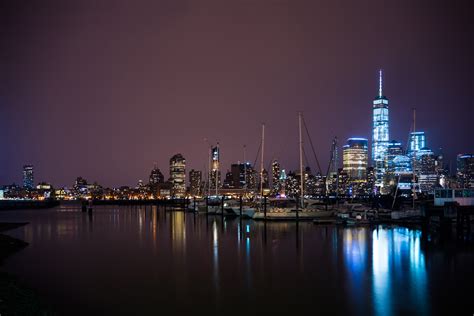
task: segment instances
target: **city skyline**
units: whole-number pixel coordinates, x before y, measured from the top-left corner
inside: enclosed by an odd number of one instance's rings
[[[155,161],[162,170],[167,170],[169,157],[181,152],[187,161],[187,170],[205,170],[208,158],[206,138],[214,145],[220,141],[222,177],[231,164],[243,159],[243,145],[247,145],[247,160],[254,162],[260,140],[260,123],[265,122],[267,130],[265,160],[267,170],[272,158],[277,158],[288,171],[298,169],[297,112],[302,110],[322,166],[327,165],[333,136],[341,140],[353,137],[371,138],[372,101],[378,90],[378,69],[384,70],[384,92],[390,100],[390,138],[406,143],[411,123],[411,108],[417,107],[417,130],[425,131],[430,147],[435,153],[440,146],[454,169],[458,153],[472,153],[473,141],[468,137],[470,117],[474,116],[472,105],[472,46],[463,39],[469,27],[467,11],[460,8],[406,3],[407,16],[403,6],[382,10],[383,5],[375,2],[362,7],[352,5],[343,10],[334,3],[321,10],[316,4],[280,3],[255,4],[251,9],[233,4],[226,6],[207,0],[208,11],[198,4],[170,3],[158,12],[159,4],[146,8],[117,1],[114,6],[94,6],[89,2],[59,4],[51,1],[38,8],[34,5],[18,4],[2,5],[2,27],[6,34],[1,48],[6,57],[0,61],[3,69],[0,81],[1,132],[4,149],[1,157],[0,184],[20,183],[23,164],[35,165],[35,180],[49,182],[59,186],[69,185],[78,176],[110,186],[135,185],[138,179],[146,180]],[[234,17],[233,24],[220,17],[229,15]],[[320,23],[329,26],[324,30],[319,30]],[[346,24],[340,23],[338,17],[345,17]],[[144,31],[147,36],[134,37]],[[128,34],[119,38],[115,34]]]

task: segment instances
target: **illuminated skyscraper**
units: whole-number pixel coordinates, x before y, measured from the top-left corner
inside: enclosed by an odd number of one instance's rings
[[[400,171],[400,166],[396,164],[404,161],[402,157],[401,161],[399,157],[404,155],[404,151],[401,143],[395,140],[389,142],[387,149],[387,153],[385,156],[385,173],[383,177],[384,181],[382,193],[386,194],[391,192],[396,185],[397,179],[397,171]]]
[[[436,156],[431,149],[426,147],[422,148],[417,153],[417,159],[416,168],[420,190],[423,192],[433,192],[434,189],[438,182],[438,176],[436,168]]]
[[[198,171],[193,169],[189,172],[190,186],[190,194],[193,196],[198,196],[202,195],[202,175],[201,171]]]
[[[149,182],[150,186],[156,186],[159,184],[164,182],[164,177],[160,170],[155,166],[152,170],[149,177]]]
[[[181,154],[175,154],[170,160],[170,175],[172,186],[171,195],[178,197],[182,197],[186,194],[185,169],[186,162],[184,158]]]
[[[220,161],[220,154],[219,143],[217,143],[217,146],[211,148],[211,159],[212,157],[211,166],[211,171],[210,188],[216,190],[216,188],[220,188],[221,186],[221,182]]]
[[[458,184],[463,188],[474,188],[474,154],[459,154],[457,157],[457,170],[456,177],[457,175]]]
[[[275,195],[279,193],[281,187],[280,178],[280,172],[281,168],[280,163],[276,160],[275,159],[272,163],[272,194]]]
[[[410,133],[410,141],[408,153],[409,154],[413,153],[415,151],[419,151],[423,148],[425,148],[426,144],[425,132],[414,132]]]
[[[372,160],[375,168],[376,182],[376,186],[382,186],[382,179],[385,169],[384,165],[389,141],[389,122],[388,99],[382,94],[382,72],[380,69],[379,74],[379,91],[378,96],[376,96],[373,102],[373,124],[372,147]]]
[[[279,175],[279,180],[281,184],[280,191],[278,195],[282,197],[285,197],[286,195],[286,183],[287,177],[285,169],[281,169],[280,176]]]
[[[24,165],[23,168],[23,187],[26,189],[33,189],[34,187],[34,175],[33,166],[31,165]]]
[[[343,169],[347,174],[350,180],[365,181],[367,176],[366,172],[368,165],[368,140],[364,138],[349,138],[346,145],[343,148]]]

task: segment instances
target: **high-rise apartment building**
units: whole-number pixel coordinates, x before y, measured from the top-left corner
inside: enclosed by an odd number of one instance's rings
[[[368,140],[364,138],[349,138],[346,145],[343,146],[343,169],[347,174],[350,181],[365,181],[367,176],[366,172],[368,165]]]
[[[23,168],[23,187],[26,189],[33,189],[34,187],[34,172],[33,165],[24,165]]]
[[[185,171],[186,162],[184,157],[180,154],[177,154],[170,158],[170,176],[172,187],[171,194],[176,197],[183,197],[186,192],[186,184],[185,180],[186,176]]]

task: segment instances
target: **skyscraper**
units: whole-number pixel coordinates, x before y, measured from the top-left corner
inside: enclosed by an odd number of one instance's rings
[[[436,156],[431,149],[426,147],[422,148],[417,153],[417,163],[416,163],[419,186],[422,192],[433,192],[434,187],[438,184],[438,176],[436,168]]]
[[[389,140],[389,122],[388,99],[382,94],[382,70],[379,70],[379,92],[373,102],[373,123],[372,146],[372,160],[375,168],[376,184],[378,187],[382,186],[382,179],[384,174],[385,154],[386,156]]]
[[[385,156],[385,164],[384,162],[385,169],[385,173],[383,178],[384,180],[384,188],[383,193],[390,193],[396,185],[397,175],[396,171],[400,169],[396,163],[400,162],[399,156],[404,156],[404,151],[401,143],[395,140],[389,142],[387,149],[387,153]]]
[[[171,195],[178,197],[182,197],[185,195],[186,191],[185,172],[185,168],[186,162],[184,158],[181,154],[177,154],[170,158],[170,175],[172,186]]]
[[[275,159],[272,163],[272,194],[275,195],[279,193],[281,187],[280,180],[280,172],[281,168],[280,163],[276,160]]]
[[[411,154],[416,151],[419,151],[426,146],[426,141],[425,132],[420,131],[422,132],[411,132],[410,135],[410,142],[409,147],[408,154]]]
[[[457,170],[456,177],[457,175],[458,184],[463,188],[474,188],[474,154],[459,154],[457,157]]]
[[[192,169],[189,173],[190,185],[190,194],[193,196],[198,196],[202,195],[202,175],[201,171],[196,170]]]
[[[34,187],[34,176],[33,165],[24,165],[23,168],[23,187],[26,189],[33,189]]]
[[[343,169],[347,174],[351,181],[365,181],[367,176],[366,172],[368,165],[368,140],[364,138],[349,138],[346,145],[343,148]]]
[[[149,182],[150,186],[155,186],[159,184],[164,182],[164,177],[160,170],[155,166],[152,170],[149,177]]]
[[[212,162],[211,160],[210,188],[215,190],[216,188],[220,188],[221,186],[221,182],[220,161],[220,154],[219,143],[217,143],[217,146],[211,148],[211,156]]]

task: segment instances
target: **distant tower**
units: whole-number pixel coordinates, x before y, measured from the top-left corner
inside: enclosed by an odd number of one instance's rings
[[[23,187],[26,189],[33,189],[34,187],[34,174],[33,165],[24,165],[23,168]]]
[[[185,177],[186,179],[185,168],[186,162],[184,158],[181,154],[175,154],[170,160],[170,175],[172,186],[172,195],[178,197],[183,197],[186,192],[186,186]]]
[[[218,142],[216,146],[211,148],[211,155],[212,159],[211,166],[211,171],[210,188],[216,190],[216,195],[217,193],[217,189],[221,187],[221,182],[220,161],[220,151],[219,144]]]
[[[362,181],[366,181],[367,176],[368,158],[368,140],[364,138],[349,138],[346,145],[343,148],[343,169],[347,174],[350,180]]]
[[[388,99],[382,94],[382,69],[379,72],[379,92],[373,102],[373,123],[372,146],[372,159],[375,170],[376,181],[375,185],[379,187],[382,186],[383,177],[385,170],[384,166],[385,162],[385,154],[386,156],[389,142],[389,122]]]

